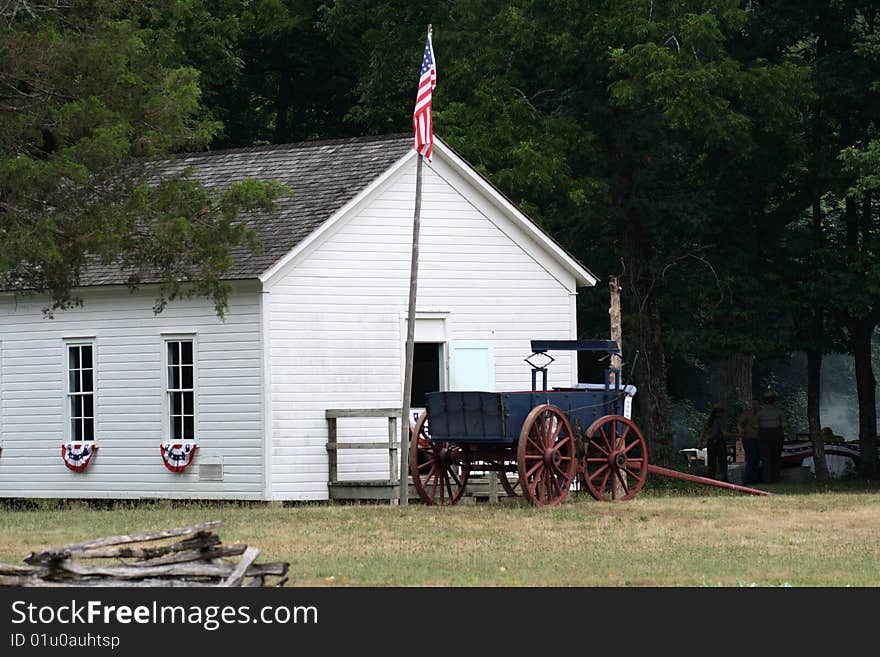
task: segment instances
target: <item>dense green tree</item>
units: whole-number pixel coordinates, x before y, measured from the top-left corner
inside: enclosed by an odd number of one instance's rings
[[[52,308],[64,307],[77,302],[75,289],[89,261],[122,262],[132,273],[130,282],[135,285],[146,275],[161,282],[156,308],[177,296],[198,294],[212,297],[220,313],[225,306],[228,286],[221,281],[230,264],[229,247],[246,242],[248,232],[233,220],[243,210],[267,208],[278,191],[277,186],[250,181],[213,193],[184,176],[149,185],[150,162],[173,151],[203,148],[219,128],[201,109],[197,70],[173,63],[175,47],[170,30],[150,28],[160,17],[165,21],[177,4],[161,0],[139,3],[111,0],[85,3],[47,2],[38,4],[21,0],[0,5],[0,275],[5,287],[50,294]]]
[[[795,332],[792,347],[804,350],[807,356],[807,400],[810,431],[817,454],[821,449],[819,406],[822,353],[831,350],[846,350],[853,354],[859,405],[862,474],[873,477],[876,461],[876,384],[871,365],[871,343],[879,318],[876,279],[878,275],[873,194],[869,180],[877,164],[870,159],[870,143],[875,133],[880,100],[877,93],[878,62],[875,49],[880,2],[776,0],[754,3],[755,22],[761,29],[753,47],[764,50],[767,56],[793,58],[809,67],[814,95],[804,114],[803,130],[808,146],[800,175],[796,177],[792,199],[776,216],[784,228],[790,270],[784,282],[797,302],[793,307]]]

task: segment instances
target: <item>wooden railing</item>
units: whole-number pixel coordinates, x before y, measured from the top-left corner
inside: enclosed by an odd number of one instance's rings
[[[329,473],[328,486],[331,499],[360,500],[389,500],[393,505],[399,497],[399,487],[400,483],[398,450],[400,449],[398,422],[402,411],[398,408],[381,408],[379,409],[326,409],[325,414],[328,424],[328,439],[327,446],[329,465]],[[388,451],[388,478],[377,480],[338,480],[339,450],[378,450],[384,449]],[[338,420],[344,418],[388,418],[388,441],[338,442]]]

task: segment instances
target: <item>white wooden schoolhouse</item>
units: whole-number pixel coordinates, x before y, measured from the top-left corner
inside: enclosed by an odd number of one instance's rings
[[[265,246],[260,252],[237,252],[228,315],[219,320],[209,299],[173,301],[159,315],[153,312],[156,288],[144,283],[133,294],[125,284],[129,274],[111,266],[94,267],[82,275],[84,306],[44,316],[45,298],[0,291],[0,497],[245,499],[250,500],[322,500],[328,498],[328,409],[401,408],[417,153],[408,134],[221,151],[179,156],[164,164],[170,173],[191,167],[193,177],[215,187],[246,178],[282,181],[292,190],[273,215],[247,219]],[[596,278],[439,139],[424,174],[413,406],[429,390],[524,390],[530,388],[530,339],[577,339],[575,301],[578,288],[595,285]],[[336,475],[343,480],[388,478],[388,451],[357,449],[340,453]],[[336,440],[388,439],[388,418],[339,419]],[[575,354],[561,352],[550,370],[550,384],[563,386],[578,382]],[[198,446],[193,455],[171,454],[182,444]]]

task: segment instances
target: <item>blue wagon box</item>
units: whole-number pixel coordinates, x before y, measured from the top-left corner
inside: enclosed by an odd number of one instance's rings
[[[630,416],[631,400],[636,392],[635,386],[629,385],[617,389],[601,384],[579,384],[575,387],[545,391],[501,392],[467,391],[448,391],[427,393],[427,414],[430,419],[430,441],[513,444],[518,440],[523,424],[532,409],[543,404],[550,404],[564,411],[576,433],[583,433],[596,419],[608,415]]]
[[[426,396],[426,408],[415,423],[410,444],[410,470],[417,493],[428,504],[455,504],[464,493],[471,471],[495,472],[507,495],[522,495],[539,505],[559,505],[573,488],[588,490],[596,499],[631,499],[643,485],[648,470],[646,443],[630,417],[631,401],[637,388],[620,383],[621,370],[606,368],[603,383],[581,383],[566,387],[548,388],[547,366],[555,361],[548,351],[583,351],[604,352],[603,361],[620,352],[617,343],[603,340],[536,340],[532,342],[533,354],[524,360],[531,366],[532,390],[504,392],[475,390],[430,392]]]

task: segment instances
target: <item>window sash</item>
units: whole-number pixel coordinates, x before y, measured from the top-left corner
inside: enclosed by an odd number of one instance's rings
[[[68,387],[69,431],[69,438],[71,442],[78,442],[95,441],[95,388],[94,365],[94,350],[92,344],[76,344],[67,346],[68,373],[67,378]]]
[[[171,440],[193,440],[195,436],[195,413],[194,404],[195,398],[194,345],[192,340],[171,340],[166,343],[167,362],[166,391],[168,402],[168,412],[170,435]]]

